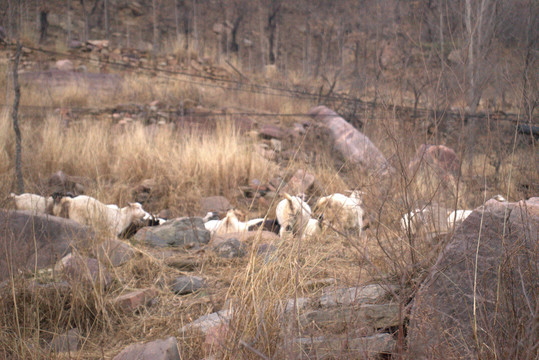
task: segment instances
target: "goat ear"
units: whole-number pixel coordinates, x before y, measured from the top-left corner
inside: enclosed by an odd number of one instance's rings
[[[288,193],[284,193],[284,196],[285,198],[289,203],[292,209],[294,208],[294,202],[292,198]]]

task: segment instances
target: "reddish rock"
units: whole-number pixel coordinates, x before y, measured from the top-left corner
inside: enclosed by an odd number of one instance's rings
[[[67,59],[64,59],[56,61],[55,65],[54,65],[56,69],[63,71],[73,71],[74,67],[73,62]]]
[[[268,139],[274,138],[277,139],[281,139],[285,137],[286,135],[286,131],[284,131],[281,127],[271,124],[264,124],[260,127],[259,131],[259,135],[263,138]]]
[[[152,300],[157,296],[157,290],[150,288],[138,290],[119,296],[112,302],[124,311],[129,312],[133,311],[140,307],[146,306]]]
[[[394,172],[395,170],[388,162],[384,156],[368,137],[363,134],[332,110],[324,106],[319,106],[312,109],[309,113],[318,122],[322,124],[328,129],[336,150],[349,162],[358,166],[363,170],[372,173],[377,173],[381,175],[386,175]]]
[[[434,168],[441,175],[450,174],[454,176],[458,175],[460,163],[458,158],[454,150],[443,145],[429,145],[423,144],[417,149],[415,157],[410,162],[408,167],[411,173],[414,173],[418,167],[424,164]]]
[[[229,330],[230,330],[228,326],[225,322],[221,322],[207,330],[203,346],[206,353],[211,354],[221,353],[220,352],[225,349],[226,342]]]
[[[315,180],[315,176],[301,169],[299,169],[282,189],[281,192],[285,192],[289,194],[294,195],[302,193],[307,193],[311,188]]]

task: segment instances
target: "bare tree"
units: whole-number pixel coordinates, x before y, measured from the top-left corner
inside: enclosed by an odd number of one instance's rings
[[[14,61],[13,68],[13,73],[14,99],[12,111],[12,118],[14,133],[15,131],[16,149],[15,166],[17,181],[17,190],[19,194],[24,193],[24,185],[22,173],[22,158],[21,135],[18,119],[18,110],[20,98],[20,88],[18,80],[18,67],[20,58],[21,50],[21,46],[20,41],[17,41],[17,48]]]

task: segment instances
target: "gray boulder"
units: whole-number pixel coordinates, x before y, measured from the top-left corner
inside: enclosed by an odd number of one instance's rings
[[[539,260],[538,256],[539,222],[539,204],[535,198],[517,203],[499,202],[493,199],[475,210],[458,228],[433,267],[428,277],[415,298],[411,315],[408,339],[411,358],[420,359],[442,358],[447,359],[478,358],[519,358],[526,359],[537,358],[537,318],[536,311],[539,307]]]
[[[207,244],[210,240],[211,235],[209,231],[205,229],[202,219],[198,217],[183,217],[168,221],[163,225],[152,227],[145,227],[141,229],[135,234],[134,239],[148,245],[160,247],[175,246],[196,246],[202,244]]]
[[[229,259],[242,257],[246,255],[246,245],[235,238],[230,238],[220,243],[213,249],[216,254],[220,257]]]
[[[202,278],[194,276],[181,276],[176,278],[175,278],[171,285],[171,290],[175,292],[175,293],[179,295],[183,295],[191,293],[196,291],[200,289],[204,286],[204,281]]]
[[[70,252],[73,246],[86,246],[95,235],[89,228],[71,220],[48,215],[34,215],[26,211],[9,211],[0,209],[0,256],[0,281],[8,277],[10,267],[14,270],[24,269],[33,271],[36,264],[38,269],[53,265],[57,260]]]

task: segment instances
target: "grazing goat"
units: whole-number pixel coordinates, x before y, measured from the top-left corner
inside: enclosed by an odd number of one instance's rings
[[[422,209],[417,208],[408,213],[403,215],[400,221],[402,231],[408,232],[408,231],[410,227],[410,233],[414,234],[415,230],[424,219]]]
[[[311,218],[311,209],[307,203],[297,196],[291,196],[286,193],[284,195],[285,199],[281,200],[276,207],[276,214],[277,220],[281,226],[279,234],[282,237],[285,233],[290,232],[294,235],[302,233],[307,226],[309,221]]]
[[[322,224],[319,220],[310,218],[306,226],[303,233],[303,237],[308,237],[306,238],[312,237],[318,235],[322,233]]]
[[[281,227],[279,223],[276,219],[258,218],[259,219],[254,219],[247,221],[249,231],[255,231],[261,229],[263,230],[272,232],[276,234],[279,234]]]
[[[321,212],[323,220],[337,229],[348,230],[354,230],[361,234],[364,226],[364,220],[363,222],[364,212],[362,205],[363,203],[361,197],[362,192],[358,191],[353,191],[350,196],[348,196],[338,193],[319,198],[316,205],[316,209]]]
[[[60,216],[74,220],[85,225],[93,225],[97,224],[101,225],[108,231],[112,232],[116,235],[120,234],[134,221],[144,218],[147,214],[139,203],[129,203],[126,207],[119,209],[114,208],[106,205],[93,198],[83,195],[72,198],[68,197],[61,198],[53,207],[53,215]]]
[[[454,227],[454,226],[459,224],[465,220],[473,211],[474,210],[455,210],[448,215],[447,221],[450,228]]]
[[[29,193],[25,193],[18,195],[11,193],[10,197],[14,199],[17,210],[26,210],[30,211],[34,214],[42,214],[51,213],[52,209],[53,201],[53,197],[45,197],[38,195]]]
[[[238,217],[244,217],[244,215],[241,211],[234,209],[230,209],[222,220],[210,220],[204,223],[206,229],[215,234],[224,234],[231,233],[248,231],[248,223],[240,221]]]

